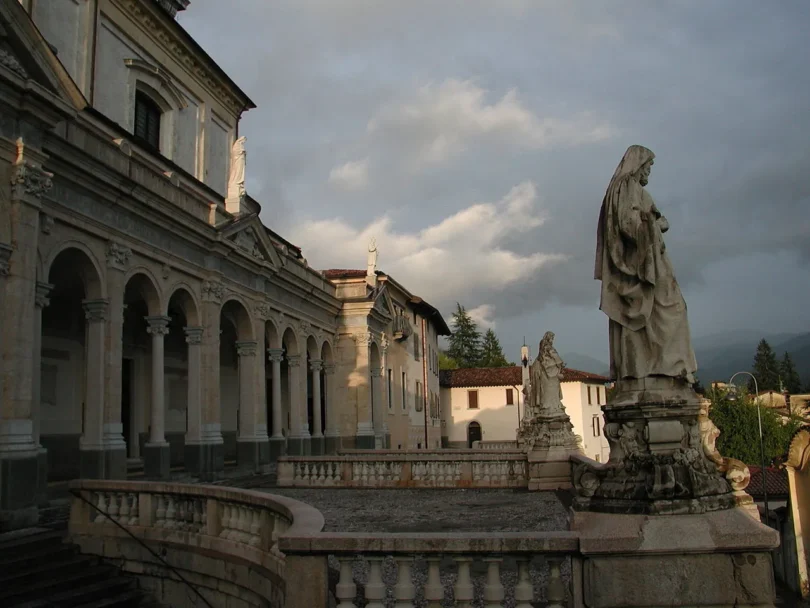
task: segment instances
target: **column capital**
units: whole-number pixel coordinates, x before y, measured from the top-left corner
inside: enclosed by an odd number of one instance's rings
[[[289,367],[299,367],[301,364],[301,356],[299,355],[288,356],[286,357],[288,364]]]
[[[334,375],[336,367],[335,364],[324,364],[323,368],[326,375]]]
[[[204,327],[184,327],[183,329],[186,337],[185,340],[188,345],[200,345],[202,341],[202,337],[204,332]]]
[[[83,300],[82,303],[85,313],[85,319],[89,322],[93,323],[105,321],[106,320],[109,306],[109,299],[96,299],[94,300]]]
[[[53,284],[38,281],[36,285],[35,302],[35,306],[40,309],[48,306],[50,302],[48,296],[53,288]]]
[[[239,357],[243,357],[254,356],[257,354],[258,341],[237,341],[236,344],[237,352]]]
[[[157,315],[153,316],[147,316],[143,318],[148,322],[147,332],[153,336],[166,336],[169,332],[168,324],[171,320],[170,317],[163,315]]]
[[[269,361],[276,363],[280,363],[283,358],[284,350],[281,348],[268,348],[267,351]]]
[[[370,370],[371,377],[378,378],[382,377],[383,375],[383,371],[385,371],[381,368],[375,368]]]
[[[11,246],[4,243],[0,243],[0,276],[6,276],[9,274],[10,266],[10,258],[14,249]]]
[[[323,368],[323,360],[319,359],[311,359],[309,362],[310,369],[313,371],[321,371]]]

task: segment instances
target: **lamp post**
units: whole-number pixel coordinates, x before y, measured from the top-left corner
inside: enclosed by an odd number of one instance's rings
[[[733,383],[734,378],[739,375],[747,375],[753,380],[755,389],[755,403],[757,408],[759,437],[761,461],[761,468],[763,491],[766,526],[769,522],[769,512],[767,488],[767,481],[766,462],[761,417],[761,411],[760,407],[757,381],[754,375],[749,372],[741,371],[732,375],[728,383],[733,392],[732,395],[736,393],[736,387]],[[733,395],[730,399],[734,399]]]

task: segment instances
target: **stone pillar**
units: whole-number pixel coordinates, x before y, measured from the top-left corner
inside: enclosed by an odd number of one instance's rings
[[[132,253],[130,249],[114,242],[109,242],[106,253],[107,267],[107,292],[109,299],[109,312],[105,337],[105,385],[103,434],[105,450],[105,479],[125,479],[127,474],[127,447],[126,440],[123,436],[123,423],[121,418],[123,337],[124,311],[125,275]]]
[[[375,449],[375,438],[373,418],[371,384],[370,374],[367,374],[365,382],[355,387],[357,403],[357,423],[355,445],[356,449]],[[355,370],[368,370],[370,363],[370,334],[362,333],[354,336],[356,347]]]
[[[168,478],[170,473],[170,448],[165,436],[164,339],[169,332],[168,325],[170,318],[166,316],[150,316],[146,318],[148,325],[147,331],[152,337],[152,347],[151,360],[152,364],[151,407],[150,411],[151,417],[149,440],[144,447],[144,470],[147,477]]]
[[[314,455],[322,455],[324,452],[324,436],[322,430],[321,389],[321,371],[323,368],[323,361],[318,359],[314,359],[310,361],[310,367],[312,374],[312,392],[313,414],[313,428],[311,434],[311,453]]]
[[[188,359],[187,380],[187,426],[185,440],[185,446],[198,445],[201,441],[202,422],[201,383],[201,358],[203,327],[184,327],[186,338]]]
[[[84,362],[86,378],[83,413],[83,432],[80,442],[80,474],[82,478],[101,479],[105,478],[105,466],[103,434],[104,401],[105,391],[105,366],[98,363],[104,361],[104,352],[106,325],[109,303],[107,299],[83,300],[86,323],[85,356]]]
[[[267,405],[268,401],[267,388],[267,376],[266,365],[263,355],[266,349],[265,324],[263,320],[257,330],[257,344],[253,380],[255,388],[254,399],[255,403],[254,412],[255,428],[254,435],[256,442],[258,464],[261,468],[270,463],[270,453],[268,431]]]
[[[283,357],[283,349],[279,348],[272,348],[267,350],[268,356],[272,366],[272,387],[271,404],[272,426],[272,435],[269,440],[270,444],[270,456],[273,461],[286,452],[286,440],[282,432],[283,423],[282,418],[281,366],[281,362]]]
[[[324,377],[326,425],[324,448],[326,454],[336,454],[340,447],[340,437],[339,418],[337,408],[337,404],[334,397],[335,391],[335,370],[336,368],[334,364],[326,364],[323,369]]]
[[[225,291],[221,284],[213,281],[205,281],[201,287],[203,303],[202,308],[202,317],[203,329],[200,348],[201,426],[199,439],[186,442],[184,458],[187,471],[203,480],[208,481],[219,478],[224,468],[224,445],[221,433],[220,404],[220,368],[219,345],[221,304]]]
[[[48,296],[54,285],[37,281],[36,288],[34,323],[33,373],[33,389],[32,412],[33,430],[32,434],[34,443],[38,446],[38,504],[47,503],[47,476],[48,472],[47,459],[47,450],[43,448],[40,442],[41,414],[41,361],[42,339],[42,311],[49,303]]]
[[[386,430],[384,427],[384,416],[387,415],[383,403],[383,376],[384,370],[381,368],[370,369],[371,392],[371,396],[373,412],[373,420],[375,443],[375,448],[382,449],[385,447],[385,440]]]
[[[300,355],[287,356],[289,373],[290,407],[290,427],[287,445],[287,452],[291,455],[307,455],[310,451],[310,437],[308,429],[304,426],[303,421],[306,414],[306,390],[305,375],[302,371]]]
[[[237,462],[240,467],[252,468],[256,469],[260,466],[262,459],[262,451],[267,451],[267,443],[258,438],[256,433],[257,409],[259,405],[256,397],[257,355],[257,341],[237,341],[236,346],[239,359],[238,367],[239,377],[239,430],[237,440]],[[262,375],[264,370],[262,365]]]

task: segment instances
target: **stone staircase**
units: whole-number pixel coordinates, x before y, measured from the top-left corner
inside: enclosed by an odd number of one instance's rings
[[[64,530],[44,528],[29,528],[0,535],[0,606],[7,608],[103,608],[111,607],[132,608],[152,608],[158,606],[145,592],[138,588],[136,579],[121,574],[118,568],[95,557],[80,554],[75,546],[64,543]]]

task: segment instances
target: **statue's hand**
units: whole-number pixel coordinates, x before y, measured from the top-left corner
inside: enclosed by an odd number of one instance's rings
[[[669,224],[667,220],[664,216],[660,216],[656,221],[660,230],[663,233],[667,232],[669,228]]]

